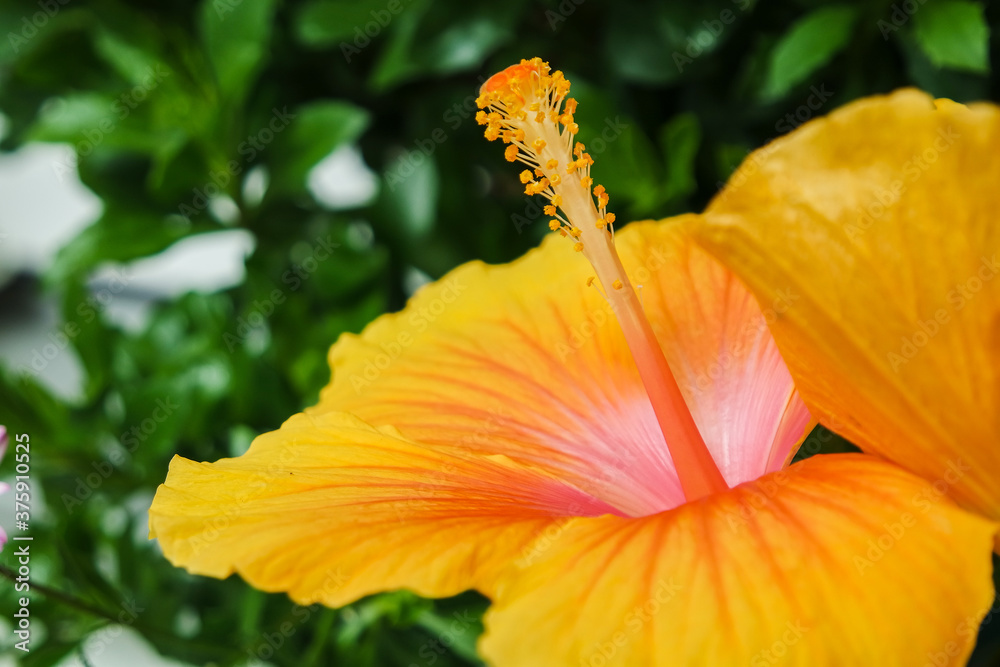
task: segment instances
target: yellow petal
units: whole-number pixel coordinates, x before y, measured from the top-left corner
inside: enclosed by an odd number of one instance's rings
[[[763,303],[785,294],[792,304],[771,326],[800,391],[818,419],[868,451],[889,458],[948,489],[963,505],[1000,519],[1000,298],[1000,109],[993,104],[939,104],[919,91],[903,90],[888,96],[861,100],[807,125],[751,155],[710,207],[698,239],[745,280]]]
[[[295,416],[278,431],[259,437],[245,455],[208,464],[174,457],[166,482],[158,490],[150,510],[150,536],[157,538],[167,558],[193,573],[223,578],[237,571],[256,589],[288,592],[298,603],[340,606],[373,592],[407,588],[426,596],[448,596],[475,587],[489,594],[500,570],[515,562],[532,562],[539,544],[566,522],[565,515],[600,514],[605,509],[592,506],[590,498],[543,473],[500,458],[457,457],[411,443],[386,430],[379,431],[349,415],[330,413],[320,416]]]
[[[963,664],[970,652],[981,620],[993,601],[990,546],[997,526],[942,499],[930,484],[888,463],[862,455],[819,456],[733,490],[657,515],[635,519],[615,517],[581,519],[568,527],[539,560],[504,588],[488,613],[479,651],[495,667],[682,665],[798,665],[809,666]]]
[[[500,455],[543,468],[613,506],[621,515],[645,515],[675,506],[684,500],[653,411],[613,313],[596,287],[587,287],[592,268],[564,239],[552,234],[540,247],[510,265],[495,267],[469,263],[418,293],[401,313],[380,317],[359,336],[345,335],[330,351],[333,382],[323,391],[317,413],[329,409],[354,413],[372,424],[397,426],[407,437],[442,448]],[[760,309],[740,282],[680,232],[693,216],[661,222],[634,223],[615,235],[623,263],[641,290],[644,307],[711,452],[731,485],[781,467],[803,436],[810,419],[777,352]]]

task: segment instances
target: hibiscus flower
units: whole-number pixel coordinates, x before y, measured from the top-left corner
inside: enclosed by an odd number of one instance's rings
[[[468,263],[420,291],[400,313],[381,316],[358,336],[346,334],[329,351],[333,377],[317,405],[256,440],[244,456],[201,464],[176,457],[150,511],[150,528],[170,560],[194,573],[223,578],[235,572],[263,591],[286,591],[297,603],[341,606],[373,592],[405,588],[433,598],[474,588],[493,599],[479,651],[496,666],[773,664],[921,664],[931,655],[967,658],[980,620],[992,602],[991,546],[998,526],[935,493],[933,483],[880,458],[857,454],[818,456],[788,465],[813,422],[767,328],[799,306],[778,298],[756,301],[735,275],[691,240],[707,224],[699,215],[635,223],[616,233],[607,192],[591,180],[592,159],[577,141],[569,81],[536,58],[507,69],[487,82],[479,99],[487,138],[506,141],[506,159],[527,165],[521,179],[530,194],[544,195],[553,233],[540,247],[508,266]]]

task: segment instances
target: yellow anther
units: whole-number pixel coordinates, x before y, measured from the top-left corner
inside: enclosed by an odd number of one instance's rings
[[[550,200],[544,207],[545,214],[552,217],[551,228],[582,242],[592,231],[589,225],[576,225],[556,219],[560,207],[565,213],[564,196],[569,204],[569,210],[577,210],[581,205],[594,206],[590,197],[593,181],[587,174],[587,167],[593,163],[583,144],[570,139],[579,129],[574,117],[578,104],[576,99],[567,97],[571,85],[561,71],[551,71],[547,63],[536,58],[508,68],[490,78],[481,89],[477,104],[481,109],[476,115],[477,122],[487,125],[484,134],[490,140],[501,138],[506,145],[503,157],[512,162],[519,160],[529,163],[530,167],[520,172],[519,177],[527,195],[542,194]],[[565,175],[583,171],[579,176],[586,193],[582,195],[576,188],[562,192],[569,184],[560,166],[566,166]],[[533,117],[540,125],[524,122]],[[603,190],[593,193],[600,200]],[[602,217],[600,224],[607,226],[607,219]]]
[[[602,194],[598,199],[598,207],[602,209],[606,208],[609,202],[609,196],[606,194]]]
[[[616,279],[612,284],[613,289],[618,290],[620,290],[624,288],[623,284],[621,280]]]
[[[604,229],[605,228],[607,223],[605,219],[598,219],[595,224],[596,228],[600,229]]]
[[[574,246],[574,250],[578,252],[582,252],[584,248],[584,244],[581,242],[577,242]]]
[[[593,190],[593,194],[598,197],[605,193],[606,191],[605,187],[604,186],[599,184],[599,185],[595,186]]]
[[[614,213],[607,213],[605,217],[605,221],[606,220],[608,224],[613,224],[615,221],[616,217]]]

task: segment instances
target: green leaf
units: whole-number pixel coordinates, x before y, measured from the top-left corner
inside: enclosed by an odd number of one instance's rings
[[[439,191],[439,173],[433,156],[419,151],[406,151],[390,164],[383,180],[383,195],[379,201],[386,209],[386,216],[399,233],[409,238],[419,238],[430,232],[436,220]]]
[[[696,190],[697,185],[694,175],[694,163],[701,140],[700,124],[696,115],[692,113],[684,113],[676,116],[661,129],[660,142],[667,165],[664,192],[665,201],[680,199],[689,195]]]
[[[834,5],[816,10],[794,24],[772,50],[765,82],[761,95],[766,100],[772,100],[780,97],[829,61],[848,44],[858,11],[853,7],[842,5]]]
[[[126,39],[111,30],[101,29],[96,31],[94,39],[95,48],[105,61],[109,63],[123,78],[133,84],[154,81],[157,72],[170,72],[165,69],[161,59],[132,40]]]
[[[519,2],[511,2],[499,7],[483,7],[472,4],[457,6],[434,5],[416,0],[391,24],[391,35],[379,59],[371,78],[373,87],[380,91],[409,79],[428,74],[444,75],[476,68],[496,49],[513,38],[515,34],[514,26],[519,16]]]
[[[596,183],[604,184],[611,195],[611,208],[620,218],[649,215],[661,194],[661,172],[654,147],[636,120],[625,114],[616,106],[615,99],[607,95],[598,87],[579,77],[573,76],[573,95],[580,104],[575,118],[581,127],[576,139],[583,143],[596,162],[591,172]]]
[[[280,136],[280,143],[276,144],[272,171],[274,175],[270,193],[305,191],[307,172],[316,164],[337,147],[356,140],[370,124],[370,114],[364,109],[348,102],[329,100],[321,100],[296,108],[288,131]]]
[[[200,24],[204,43],[216,75],[219,88],[224,98],[236,102],[242,100],[267,58],[276,0],[235,1],[231,0],[203,0],[200,12]]]
[[[980,3],[964,0],[937,0],[923,6],[914,16],[914,30],[918,44],[936,66],[970,71],[985,74],[990,71],[989,58],[989,29]]]
[[[402,1],[398,0],[394,3],[383,0],[319,0],[304,5],[295,16],[294,26],[298,40],[305,45],[316,48],[335,45],[344,40],[350,48],[344,55],[348,55],[355,49],[362,49],[367,45],[367,41],[376,37],[383,27],[387,27],[389,23],[400,11],[392,12],[402,8]],[[377,30],[368,24],[378,26]]]
[[[424,57],[433,72],[440,74],[446,74],[473,68],[483,61],[489,53],[514,36],[513,32],[506,26],[497,21],[493,16],[486,15],[472,18],[466,21],[448,27],[439,33],[429,47]]]
[[[52,284],[60,284],[70,276],[80,276],[108,261],[125,262],[161,252],[180,239],[198,232],[208,231],[212,227],[191,225],[178,220],[165,220],[163,216],[148,210],[121,207],[114,204],[106,204],[105,212],[99,220],[87,228],[60,250],[46,277]]]

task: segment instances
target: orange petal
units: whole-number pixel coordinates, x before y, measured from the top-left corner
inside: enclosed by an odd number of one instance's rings
[[[819,419],[866,450],[890,458],[918,474],[947,487],[961,504],[1000,519],[1000,312],[1000,159],[1000,108],[991,104],[938,104],[918,90],[903,90],[888,96],[861,100],[807,125],[751,155],[710,207],[699,239],[746,281],[761,302],[769,303],[783,295],[792,304],[771,326],[801,393]]]
[[[417,294],[401,313],[380,317],[359,336],[345,335],[330,351],[333,381],[323,392],[317,413],[329,409],[354,413],[372,424],[396,426],[409,438],[448,450],[506,455],[513,460],[543,468],[628,515],[644,515],[675,506],[684,500],[649,401],[614,316],[598,289],[586,285],[591,268],[564,240],[553,234],[539,248],[509,266],[465,265]],[[635,223],[616,234],[624,266],[642,287],[644,306],[711,451],[730,484],[746,481],[783,465],[809,424],[809,416],[798,397],[754,300],[737,280],[680,232],[693,216],[662,222]]]
[[[278,431],[259,437],[245,455],[208,464],[174,457],[166,482],[158,490],[150,510],[150,530],[169,560],[193,573],[223,578],[237,571],[254,587],[267,591],[286,591],[300,604],[319,602],[338,607],[370,593],[404,587],[426,596],[449,596],[474,587],[490,593],[499,571],[515,561],[531,562],[538,546],[565,523],[565,515],[600,514],[608,510],[580,492],[544,474],[504,459],[448,455],[407,441],[387,430],[378,430],[348,415],[332,413],[292,418]]]
[[[819,456],[733,490],[657,515],[635,519],[612,517],[578,520],[554,540],[544,556],[502,589],[485,619],[487,631],[480,643],[481,654],[496,667],[650,665],[886,665],[963,664],[973,647],[979,623],[993,601],[990,546],[998,525],[955,507],[929,484],[895,466],[863,455]]]

